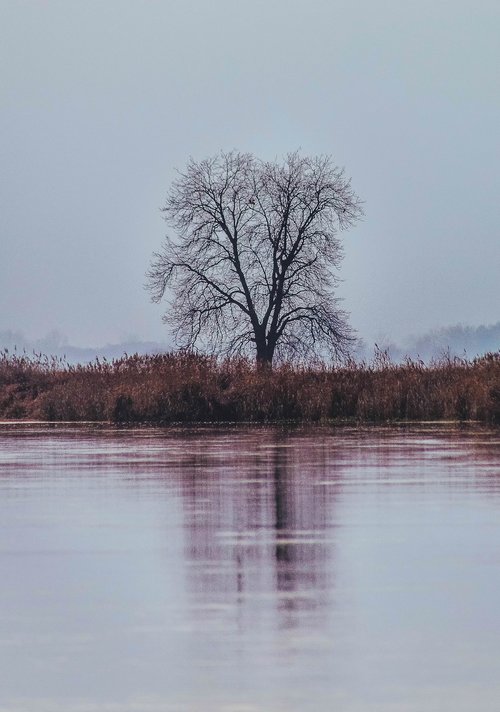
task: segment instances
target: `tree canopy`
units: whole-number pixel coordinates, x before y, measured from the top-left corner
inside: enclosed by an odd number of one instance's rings
[[[274,358],[299,359],[324,356],[326,351],[336,358],[347,356],[354,337],[335,292],[338,282],[337,272],[342,258],[342,248],[339,233],[353,225],[362,215],[361,203],[343,169],[336,167],[329,156],[305,157],[296,152],[290,154],[281,162],[261,161],[249,153],[229,152],[198,162],[192,159],[173,184],[164,207],[165,217],[173,232],[154,256],[148,275],[148,284],[153,300],[159,302],[166,296],[170,301],[163,320],[172,326],[179,345],[188,348],[198,346],[227,354],[254,354],[258,362],[271,364]]]

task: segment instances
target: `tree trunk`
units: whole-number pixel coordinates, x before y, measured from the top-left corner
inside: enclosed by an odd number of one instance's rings
[[[258,368],[261,369],[271,369],[272,367],[272,358],[267,355],[263,357],[262,357],[258,355],[256,359],[256,363]]]
[[[259,368],[271,368],[274,354],[274,347],[272,347],[268,344],[264,335],[262,338],[256,339],[256,363]]]

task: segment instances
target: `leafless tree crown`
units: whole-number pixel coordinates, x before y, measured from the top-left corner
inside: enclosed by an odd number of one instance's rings
[[[343,170],[334,166],[329,157],[303,157],[297,153],[290,153],[282,163],[261,161],[248,153],[229,152],[198,162],[191,159],[186,169],[173,184],[164,209],[166,219],[173,231],[173,237],[167,237],[161,251],[155,254],[148,275],[148,285],[154,301],[159,302],[170,293],[172,298],[163,320],[174,327],[178,343],[185,347],[201,346],[222,353],[253,353],[259,362],[271,363],[274,358],[300,359],[323,355],[327,349],[334,357],[346,356],[353,338],[345,312],[341,310],[334,294],[338,279],[336,275],[342,256],[339,232],[353,225],[362,213],[360,202]]]

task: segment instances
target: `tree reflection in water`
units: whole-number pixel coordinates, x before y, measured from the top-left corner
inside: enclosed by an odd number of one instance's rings
[[[185,552],[188,575],[188,591],[203,617],[214,611],[243,616],[248,627],[250,617],[256,626],[275,617],[276,608],[280,611],[279,626],[297,627],[304,616],[320,625],[333,591],[334,555],[333,541],[335,501],[341,485],[335,485],[335,462],[325,443],[318,436],[312,443],[306,435],[297,444],[297,433],[276,430],[256,429],[226,441],[224,437],[210,437],[184,459],[182,483],[186,545]],[[323,485],[327,465],[330,486]]]

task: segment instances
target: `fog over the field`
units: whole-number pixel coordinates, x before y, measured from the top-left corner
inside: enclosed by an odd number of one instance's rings
[[[151,304],[142,284],[152,252],[159,247],[166,229],[159,211],[177,166],[182,169],[188,157],[203,158],[223,149],[250,151],[263,158],[275,158],[299,147],[306,154],[328,153],[351,174],[354,188],[365,201],[365,221],[346,235],[341,292],[353,325],[367,341],[403,342],[411,336],[459,323],[476,327],[500,320],[500,168],[500,3],[496,0],[422,0],[418,2],[395,0],[221,0],[145,1],[133,0],[0,0],[0,332],[22,332],[30,344],[56,330],[75,346],[144,341],[163,342],[167,338],[159,306]]]

